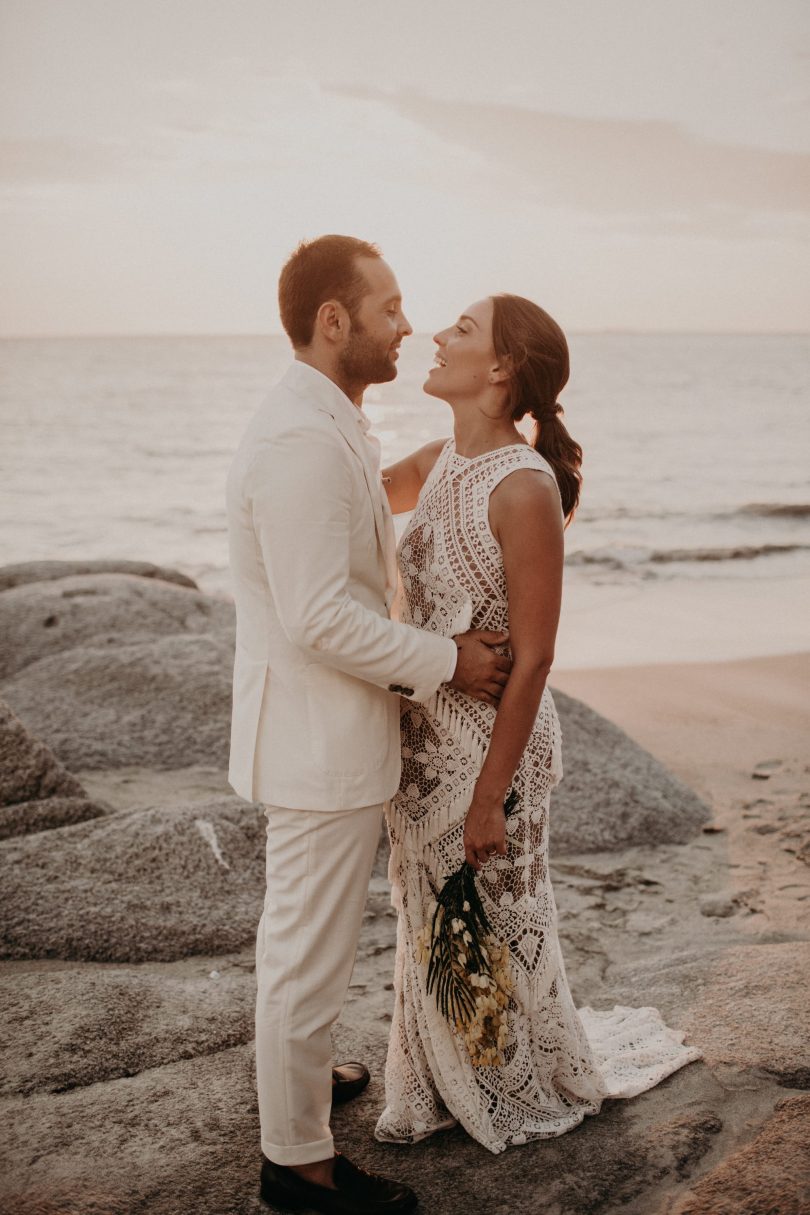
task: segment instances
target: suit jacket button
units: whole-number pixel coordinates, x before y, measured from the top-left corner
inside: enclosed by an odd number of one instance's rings
[[[402,687],[398,690],[402,693],[401,694],[407,697],[412,697],[414,693],[414,689],[410,687]]]
[[[389,684],[388,687],[389,692],[396,693],[401,693],[402,689],[400,685],[394,684]]]

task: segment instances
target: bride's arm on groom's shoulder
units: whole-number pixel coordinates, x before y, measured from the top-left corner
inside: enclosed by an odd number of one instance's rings
[[[398,514],[414,510],[421,490],[447,440],[441,439],[427,444],[398,462],[383,470],[383,480],[392,514]]]
[[[523,469],[508,475],[490,495],[490,524],[502,550],[508,598],[510,643],[513,665],[497,711],[488,752],[478,778],[465,825],[465,851],[467,860],[477,868],[493,848],[502,854],[506,854],[504,802],[529,739],[552,663],[561,604],[564,546],[559,494],[555,481],[545,472]]]

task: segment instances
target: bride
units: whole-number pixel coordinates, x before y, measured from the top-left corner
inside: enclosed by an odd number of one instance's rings
[[[581,452],[561,420],[559,396],[569,377],[568,347],[562,330],[542,308],[515,295],[499,295],[476,302],[453,325],[436,335],[437,354],[424,389],[452,406],[455,437],[428,445],[384,472],[392,511],[414,511],[399,547],[403,621],[450,637],[471,628],[509,631],[513,667],[500,701],[496,686],[489,706],[443,685],[426,704],[402,701],[402,782],[388,812],[393,900],[399,911],[394,1010],[386,1070],[386,1106],[375,1135],[384,1142],[413,1142],[457,1122],[490,1151],[564,1133],[598,1110],[604,1097],[633,1097],[700,1055],[652,1009],[576,1010],[569,990],[557,935],[557,913],[548,870],[549,797],[562,775],[560,729],[548,682],[561,603],[564,528],[579,502]],[[439,891],[465,860],[476,871],[475,884],[485,915],[510,977],[502,982],[500,1029],[496,1045],[488,1051],[443,1015],[428,981],[428,957]],[[533,446],[516,426],[528,413],[536,422]]]

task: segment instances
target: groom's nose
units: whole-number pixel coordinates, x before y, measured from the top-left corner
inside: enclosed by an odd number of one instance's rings
[[[398,329],[402,336],[409,336],[414,332],[406,316],[402,312]]]

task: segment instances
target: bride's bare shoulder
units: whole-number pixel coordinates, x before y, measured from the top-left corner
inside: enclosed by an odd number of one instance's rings
[[[490,495],[488,507],[490,524],[497,539],[514,527],[525,529],[529,524],[552,527],[557,531],[560,526],[560,498],[557,483],[553,474],[541,467],[534,468],[524,467],[515,469],[501,479]]]
[[[446,438],[433,441],[418,449],[395,464],[383,469],[383,480],[393,513],[400,513],[412,510],[416,504],[421,489],[431,472],[448,440]]]
[[[441,438],[428,443],[412,454],[415,461],[423,484],[426,480],[447,443],[448,438]]]

